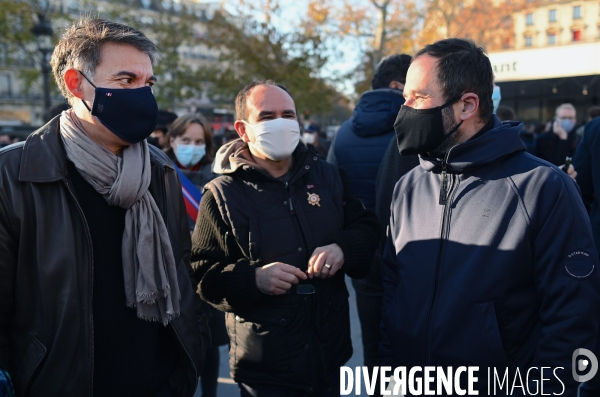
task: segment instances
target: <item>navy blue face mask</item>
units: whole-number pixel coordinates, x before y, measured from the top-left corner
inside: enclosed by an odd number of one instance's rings
[[[95,88],[95,96],[91,110],[82,98],[82,101],[91,114],[101,121],[101,123],[116,135],[128,143],[135,144],[140,142],[148,137],[154,130],[157,124],[158,116],[158,105],[150,87],[144,87],[133,89],[100,88],[95,86],[80,70],[81,75]]]

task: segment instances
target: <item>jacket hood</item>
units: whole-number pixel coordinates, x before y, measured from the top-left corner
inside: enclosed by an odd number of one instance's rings
[[[213,165],[213,173],[226,175],[234,172],[238,169],[245,165],[249,166],[258,167],[258,164],[253,159],[249,150],[248,144],[240,138],[225,144],[220,147],[215,156],[215,159]]]
[[[518,121],[512,121],[502,122],[493,114],[494,124],[492,129],[484,133],[478,137],[452,147],[447,154],[447,162],[449,166],[450,172],[459,173],[467,172],[493,162],[501,158],[518,152],[527,150],[519,135],[523,127],[523,123]],[[421,167],[428,171],[432,170],[437,171],[441,170],[442,160],[440,159],[419,155]]]
[[[256,170],[263,174],[268,176],[268,173],[262,171],[262,167],[254,160],[251,154],[247,143],[240,138],[237,139],[222,146],[217,152],[213,165],[213,173],[225,175],[232,174],[240,169],[248,170]],[[313,153],[300,141],[292,155],[294,158],[294,163],[292,167],[292,173],[299,167],[298,164],[303,164],[308,153]],[[313,160],[318,159],[314,155]]]
[[[393,131],[393,126],[401,106],[404,102],[403,91],[392,89],[378,89],[370,91],[364,93],[361,97],[353,112],[352,122],[353,132],[360,137],[368,137],[382,135]]]

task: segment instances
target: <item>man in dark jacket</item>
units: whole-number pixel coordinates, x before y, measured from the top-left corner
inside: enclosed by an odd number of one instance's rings
[[[573,105],[565,103],[557,107],[554,120],[549,131],[539,136],[535,141],[535,146],[534,150],[536,156],[553,164],[559,166],[565,164],[566,157],[572,157],[576,149],[579,142],[579,137],[576,132],[575,126],[577,121],[576,116],[576,111]]]
[[[588,209],[596,248],[600,250],[600,118],[596,118],[585,124],[584,134],[582,139],[573,158],[573,164],[577,173],[576,181],[580,188],[585,205]],[[600,375],[596,377],[582,386],[579,397],[596,396],[600,393]],[[596,351],[596,355],[600,357],[600,342]]]
[[[577,183],[580,188],[584,202],[589,211],[594,238],[597,249],[600,249],[600,118],[596,118],[586,124],[583,138],[573,158],[573,163],[574,167],[577,172]]]
[[[350,191],[359,199],[367,209],[375,210],[375,182],[382,158],[390,142],[395,138],[393,124],[399,110],[404,101],[402,94],[411,57],[405,54],[395,54],[382,59],[375,71],[371,84],[372,90],[364,93],[355,107],[352,117],[341,125],[334,139],[327,158],[328,162],[336,164],[348,174]],[[376,255],[369,276],[363,279],[353,280],[360,323],[365,366],[372,367],[382,365],[378,347],[381,340],[379,330],[382,292],[380,255]]]
[[[149,86],[155,81],[152,71],[158,50],[143,33],[125,25],[99,19],[83,19],[73,24],[56,45],[51,61],[56,82],[72,107],[29,136],[24,144],[13,145],[0,152],[0,368],[11,376],[18,396],[190,396],[194,394],[208,336],[207,326],[196,309],[200,303],[189,263],[190,240],[185,209],[177,176],[169,160],[160,150],[148,146],[144,140],[155,128],[157,105]]]
[[[348,174],[349,178],[351,193],[363,202],[367,209],[375,209],[375,179],[383,156],[389,143],[394,137],[393,123],[404,100],[402,94],[411,57],[405,54],[390,55],[380,61],[371,82],[372,90],[364,93],[354,109],[353,116],[342,124],[336,134],[328,155],[327,161],[336,164]]]
[[[427,46],[416,54],[407,74],[406,101],[396,120],[399,150],[403,154],[420,153],[421,165],[404,176],[395,187],[390,225],[384,256],[384,313],[382,322],[384,361],[393,366],[479,367],[477,387],[480,395],[488,395],[488,368],[495,368],[502,378],[507,371],[511,389],[516,375],[522,374],[521,385],[533,394],[543,384],[543,393],[575,396],[579,385],[572,374],[575,350],[582,348],[593,350],[598,333],[600,318],[600,276],[597,271],[598,259],[586,213],[575,183],[566,173],[551,164],[526,153],[519,136],[520,122],[500,122],[492,113],[493,70],[483,50],[470,41],[459,39],[446,39]],[[514,395],[505,385],[500,394]],[[459,379],[462,387],[467,382],[465,376]]]
[[[348,296],[344,276],[363,277],[369,272],[371,260],[379,235],[376,217],[352,197],[337,167],[326,162],[299,142],[299,130],[294,103],[290,95],[271,81],[250,83],[237,95],[235,128],[241,138],[222,147],[216,155],[214,171],[223,175],[206,185],[193,238],[192,264],[200,281],[199,291],[203,299],[225,312],[230,341],[230,369],[234,380],[239,383],[241,396],[339,396],[339,368],[351,357]]]

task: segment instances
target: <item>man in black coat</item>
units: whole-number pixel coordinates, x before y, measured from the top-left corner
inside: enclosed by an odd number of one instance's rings
[[[567,102],[557,107],[554,120],[550,130],[537,138],[535,142],[535,155],[557,166],[564,165],[567,157],[572,157],[577,147],[579,140],[575,127],[577,121],[575,107]]]
[[[156,124],[157,104],[150,87],[155,81],[153,66],[158,56],[158,49],[142,32],[125,25],[100,19],[83,19],[72,24],[55,47],[51,62],[56,83],[72,107],[29,136],[26,142],[0,149],[0,369],[12,376],[17,396],[193,396],[203,364],[203,355],[210,336],[205,319],[199,324],[202,313],[189,262],[190,238],[179,179],[166,155],[145,142]]]
[[[230,369],[234,380],[239,383],[241,396],[339,396],[339,368],[351,357],[348,296],[344,275],[357,278],[367,275],[379,237],[377,221],[373,213],[364,209],[361,203],[350,195],[344,176],[338,169],[299,142],[299,129],[294,102],[289,94],[271,81],[250,83],[237,95],[235,128],[241,138],[223,146],[216,155],[214,172],[223,175],[205,185],[200,212],[193,235],[192,261],[202,298],[225,313],[230,341]]]

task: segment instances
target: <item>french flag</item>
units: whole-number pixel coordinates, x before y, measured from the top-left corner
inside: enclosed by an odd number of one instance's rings
[[[187,214],[193,221],[195,223],[198,215],[200,202],[202,194],[199,190],[181,171],[177,166],[175,168],[179,176],[182,188],[182,191]]]

